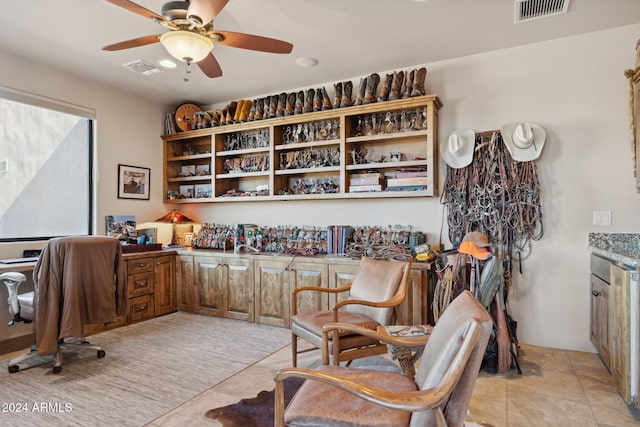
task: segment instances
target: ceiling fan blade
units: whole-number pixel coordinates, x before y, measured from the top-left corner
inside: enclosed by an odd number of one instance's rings
[[[191,0],[187,13],[187,17],[190,21],[194,21],[202,26],[206,25],[212,21],[228,3],[228,0]]]
[[[109,51],[116,51],[136,47],[147,45],[155,43],[159,41],[160,34],[145,36],[117,43],[103,47],[102,50]]]
[[[139,5],[128,0],[106,0],[115,5],[119,6],[132,12],[140,15],[149,19],[169,22],[164,17],[153,12]]]
[[[213,32],[219,35],[223,38],[217,43],[233,47],[251,50],[271,53],[286,54],[291,53],[293,45],[290,43],[275,39],[243,33],[240,33],[228,31],[216,31]]]
[[[210,78],[214,78],[222,76],[222,70],[218,62],[211,52],[202,60],[197,63],[199,67],[203,72],[206,75]]]

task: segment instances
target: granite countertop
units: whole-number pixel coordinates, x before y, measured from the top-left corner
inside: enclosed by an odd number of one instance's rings
[[[640,234],[634,233],[589,233],[589,248],[593,253],[634,268],[640,268]]]

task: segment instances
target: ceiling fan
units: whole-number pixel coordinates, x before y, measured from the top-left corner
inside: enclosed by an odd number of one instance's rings
[[[116,51],[160,42],[173,57],[189,64],[196,62],[205,75],[211,78],[223,76],[222,70],[212,51],[215,43],[238,48],[271,53],[289,54],[294,46],[290,43],[275,39],[243,33],[215,30],[213,26],[213,20],[227,4],[229,0],[199,0],[171,1],[164,4],[160,15],[128,0],[106,0],[109,2],[159,23],[171,31],[163,33],[145,36],[117,43],[102,48],[106,51]]]

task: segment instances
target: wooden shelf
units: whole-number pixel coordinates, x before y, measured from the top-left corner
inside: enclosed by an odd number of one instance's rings
[[[188,203],[279,200],[394,198],[432,197],[437,194],[437,172],[438,112],[442,105],[436,94],[418,97],[329,110],[201,129],[162,137],[164,145],[164,187],[165,201],[171,203]],[[366,193],[352,193],[348,191],[351,177],[355,173],[368,170],[378,170],[386,175],[392,174],[394,169],[419,168],[427,171],[428,189],[417,191],[385,191]],[[352,137],[359,120],[363,120],[370,114],[409,114],[421,125],[418,130]],[[339,139],[283,144],[283,135],[288,127],[331,120],[333,132],[339,126]],[[332,163],[339,161],[339,166],[286,169],[280,169],[280,157],[289,152],[299,151],[301,156],[310,156],[312,160],[304,162],[312,164],[315,155],[327,156],[325,149],[331,149]],[[224,142],[234,135],[254,131],[264,131],[270,146],[235,150],[223,150]],[[268,156],[269,171],[232,173],[223,173],[226,161],[260,156],[260,161],[266,161],[264,156]],[[326,174],[340,188],[334,193],[292,194],[278,194],[289,190],[303,179],[313,190],[317,190],[312,180],[318,179],[318,184],[323,190],[322,174]],[[211,185],[212,198],[177,198],[182,184],[192,182],[196,185]],[[210,176],[177,177],[183,166],[194,165],[210,165]],[[253,196],[224,196],[229,190],[244,193],[255,192],[257,187],[268,188],[269,195]],[[385,160],[371,163],[353,164],[353,156],[362,156],[366,159]],[[387,161],[399,152],[403,159],[419,158],[424,160]],[[175,156],[190,150],[202,153],[194,155]]]

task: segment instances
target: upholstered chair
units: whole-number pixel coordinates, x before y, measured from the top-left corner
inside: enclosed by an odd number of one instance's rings
[[[336,289],[317,287],[302,287],[294,289],[292,296],[291,317],[292,349],[293,367],[297,365],[298,344],[296,339],[301,338],[318,348],[322,345],[322,327],[329,322],[341,322],[372,330],[382,325],[387,326],[396,320],[399,306],[405,298],[407,290],[407,283],[410,266],[410,262],[379,260],[363,257],[358,270],[352,281],[344,286]],[[334,345],[333,340],[329,339],[329,347],[333,362],[336,366],[342,361],[350,361],[355,359],[383,353],[387,350],[377,339],[350,332],[340,332],[340,346]],[[348,298],[338,302],[329,311],[298,312],[297,305],[298,295],[306,292],[314,292],[338,294],[348,291]]]
[[[279,371],[276,375],[275,426],[307,426],[383,426],[394,427],[407,426],[416,427],[451,426],[462,427],[483,356],[492,330],[492,321],[486,310],[468,291],[464,291],[448,306],[434,328],[427,342],[414,381],[401,373],[352,368],[343,366],[323,365],[318,369],[288,368]],[[331,324],[324,327],[325,341],[336,330],[347,328],[380,339],[387,339],[396,346],[410,339],[402,338],[394,339],[377,332],[342,324]],[[306,379],[286,409],[284,405],[284,379],[297,377]]]

